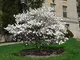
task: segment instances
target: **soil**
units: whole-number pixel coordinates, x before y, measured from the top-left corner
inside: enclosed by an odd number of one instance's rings
[[[49,56],[55,54],[53,55],[58,55],[63,53],[64,51],[64,49],[60,48],[58,49],[54,50],[56,49],[49,49],[37,50],[36,49],[32,50],[26,50],[28,49],[23,50],[18,54],[21,56]]]

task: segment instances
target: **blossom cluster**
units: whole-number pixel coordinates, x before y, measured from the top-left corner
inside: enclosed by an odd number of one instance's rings
[[[14,15],[16,23],[11,25],[9,24],[5,29],[15,36],[19,35],[21,39],[29,42],[31,41],[32,43],[32,41],[37,42],[41,40],[43,40],[46,44],[55,43],[60,44],[58,45],[65,43],[67,39],[69,38],[65,37],[65,35],[67,32],[67,30],[64,23],[59,21],[64,20],[60,17],[57,17],[53,11],[52,12],[52,8],[47,8],[43,7],[41,8],[32,10],[31,8],[29,12],[28,10],[27,13],[17,14],[19,15]]]

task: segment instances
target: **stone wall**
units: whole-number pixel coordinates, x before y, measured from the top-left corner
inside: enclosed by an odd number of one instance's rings
[[[4,36],[0,35],[0,42],[5,42]]]
[[[11,42],[12,40],[12,35],[0,35],[0,42]]]

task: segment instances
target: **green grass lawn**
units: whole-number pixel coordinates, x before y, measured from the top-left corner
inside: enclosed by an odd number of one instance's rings
[[[24,57],[16,55],[16,53],[17,53],[22,50],[25,49],[25,47],[23,44],[7,45],[8,46],[0,46],[0,60],[80,60],[80,41],[76,41],[76,39],[72,38],[65,43],[65,44],[59,46],[63,46],[65,50],[65,53],[60,55],[51,56],[47,58],[39,58],[33,57],[35,58],[29,57]],[[27,46],[26,48],[32,48],[33,47]],[[52,47],[55,45],[50,45]]]

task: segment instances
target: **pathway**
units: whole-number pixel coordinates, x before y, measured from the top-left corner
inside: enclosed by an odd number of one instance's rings
[[[8,43],[0,43],[0,46],[9,45],[14,44],[18,44],[23,42],[10,42]]]

